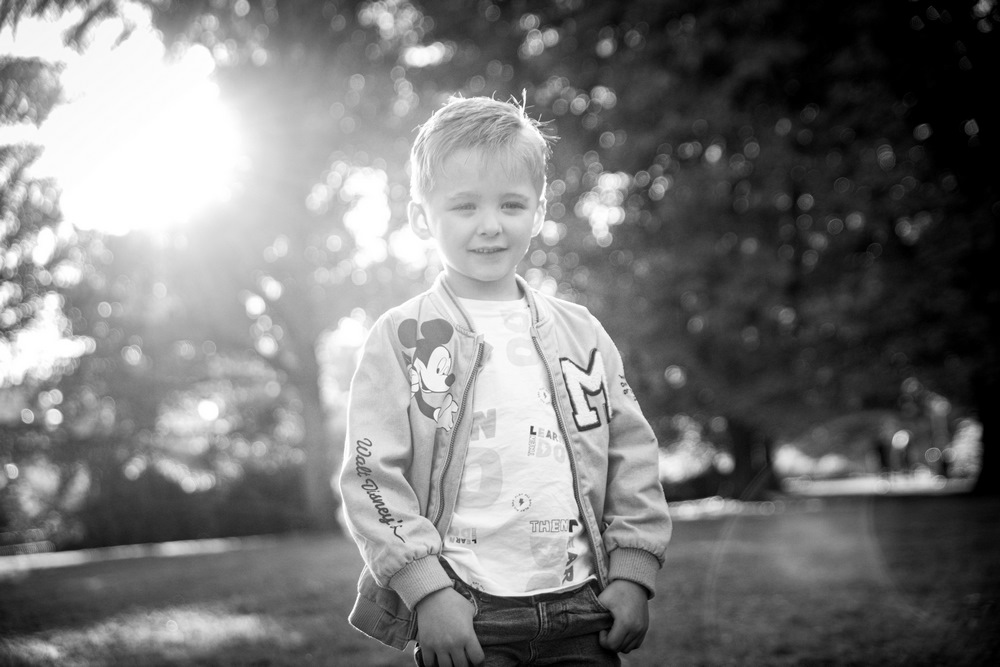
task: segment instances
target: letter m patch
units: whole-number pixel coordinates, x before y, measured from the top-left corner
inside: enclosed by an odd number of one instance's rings
[[[610,422],[609,404],[605,387],[605,370],[602,357],[595,348],[591,353],[587,368],[582,368],[567,358],[561,358],[560,362],[565,384],[571,400],[574,420],[579,431],[584,431],[599,427],[601,423],[601,411],[591,403],[591,397],[601,396],[605,421]]]

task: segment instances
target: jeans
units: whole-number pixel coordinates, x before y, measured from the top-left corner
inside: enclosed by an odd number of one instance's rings
[[[599,646],[599,631],[611,628],[613,619],[610,613],[597,599],[597,583],[592,581],[570,591],[519,597],[503,597],[491,595],[471,588],[453,575],[456,591],[468,599],[475,608],[473,623],[475,632],[486,656],[485,667],[505,667],[519,665],[536,665],[573,667],[584,666],[620,666],[618,654]],[[418,644],[414,655],[417,667],[425,667]]]

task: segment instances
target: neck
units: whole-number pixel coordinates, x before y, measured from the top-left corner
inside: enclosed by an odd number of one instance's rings
[[[456,296],[467,299],[489,301],[511,301],[520,299],[523,295],[519,285],[513,275],[503,281],[483,282],[470,279],[466,276],[456,275],[446,270],[445,275],[448,284]]]

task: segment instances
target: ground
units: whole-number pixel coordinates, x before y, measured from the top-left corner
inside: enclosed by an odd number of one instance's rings
[[[650,609],[651,625],[644,647],[624,658],[625,665],[984,665],[1000,663],[1000,500],[950,496],[904,497],[873,496],[793,498],[758,504],[716,503],[714,512],[678,511],[672,544]],[[353,599],[360,560],[352,543],[339,535],[177,545],[103,553],[94,561],[91,553],[0,561],[0,665],[413,665],[410,653],[386,648],[352,630],[344,621]]]

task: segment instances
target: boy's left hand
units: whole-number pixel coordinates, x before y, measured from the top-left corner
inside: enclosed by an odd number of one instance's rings
[[[602,630],[600,634],[600,643],[603,648],[622,653],[627,653],[639,647],[643,642],[648,626],[648,597],[645,587],[630,581],[618,579],[611,582],[598,597],[599,602],[611,612],[614,620],[610,630]]]

